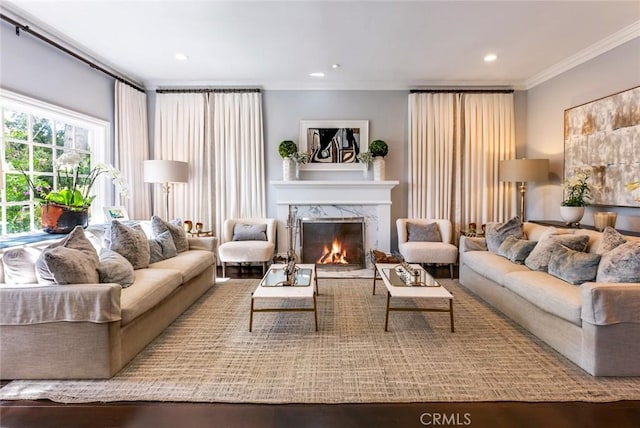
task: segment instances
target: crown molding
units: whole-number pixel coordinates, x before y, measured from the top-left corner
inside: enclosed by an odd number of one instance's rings
[[[530,78],[523,82],[523,89],[528,90],[567,71],[592,59],[623,44],[640,36],[640,20],[639,20],[611,35],[572,55]]]

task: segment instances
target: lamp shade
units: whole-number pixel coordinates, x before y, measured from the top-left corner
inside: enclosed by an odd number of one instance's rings
[[[151,183],[183,183],[188,181],[188,163],[186,162],[167,160],[144,160],[144,182]]]
[[[513,182],[536,182],[545,181],[548,179],[549,167],[549,159],[515,159],[513,160],[504,160],[500,161],[499,177],[500,181]]]

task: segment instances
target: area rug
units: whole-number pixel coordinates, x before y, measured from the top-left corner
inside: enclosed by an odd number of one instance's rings
[[[319,281],[318,311],[319,331],[315,332],[312,312],[256,313],[252,333],[248,332],[250,296],[258,281],[233,279],[212,288],[111,380],[93,381],[12,381],[0,390],[0,399],[46,399],[68,403],[150,400],[155,401],[261,403],[456,402],[481,401],[581,401],[598,402],[622,400],[640,400],[640,378],[594,378],[450,280],[440,281],[454,296],[455,333],[450,333],[448,313],[395,312],[390,315],[389,332],[384,331],[386,292],[379,282],[377,295],[372,295],[371,281],[362,279],[324,279]],[[268,306],[280,304],[288,307],[310,305],[303,301],[271,302]],[[425,305],[421,301],[406,300],[406,306]]]

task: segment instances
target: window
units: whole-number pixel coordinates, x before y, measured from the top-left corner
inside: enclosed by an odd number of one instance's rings
[[[92,166],[99,162],[110,163],[108,145],[109,123],[53,105],[0,89],[0,115],[3,127],[0,137],[0,157],[2,161],[0,173],[1,193],[0,203],[1,217],[0,234],[4,235],[36,231],[40,230],[40,218],[39,205],[27,183],[26,174],[36,187],[47,186],[56,189],[58,184],[53,166],[57,158],[67,151],[75,151],[88,160],[88,165]],[[93,190],[97,197],[92,204],[91,223],[103,221],[102,206],[111,205],[113,190],[108,179],[95,184]],[[89,173],[90,166],[84,171],[79,172]]]

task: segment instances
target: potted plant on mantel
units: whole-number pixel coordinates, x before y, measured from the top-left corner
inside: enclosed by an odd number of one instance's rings
[[[290,140],[283,140],[279,145],[278,151],[283,160],[283,180],[288,181],[293,180],[294,174],[294,161],[293,157],[297,152],[297,144]]]
[[[565,181],[565,189],[567,193],[566,199],[561,203],[560,214],[564,221],[571,226],[578,225],[584,214],[585,208],[588,204],[588,199],[590,199],[590,188],[588,184],[589,173],[579,172],[572,179]]]
[[[385,162],[384,158],[388,153],[388,145],[382,140],[373,140],[369,145],[369,151],[373,158],[373,162],[374,180],[379,181],[385,180]]]

